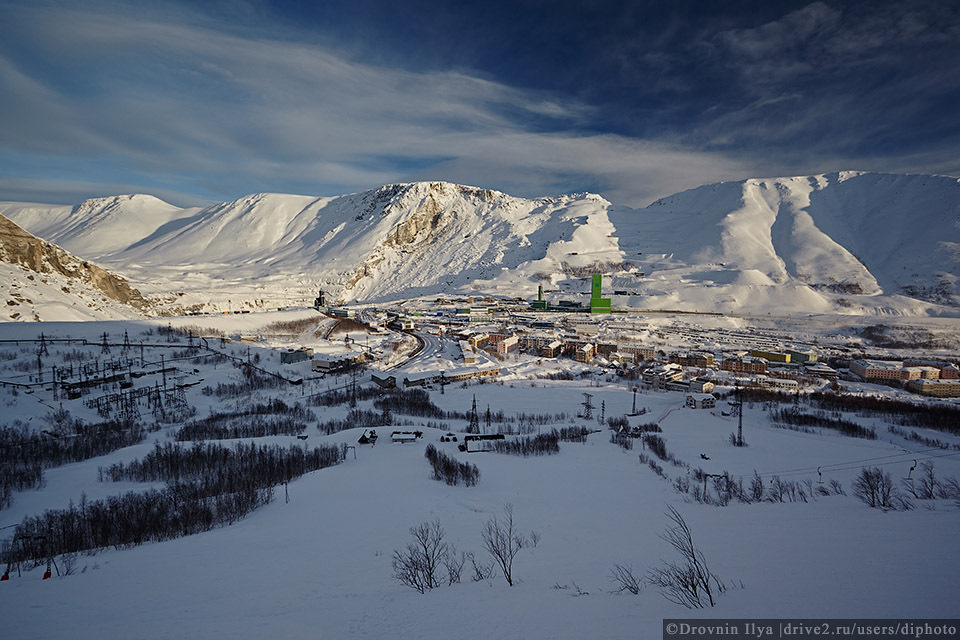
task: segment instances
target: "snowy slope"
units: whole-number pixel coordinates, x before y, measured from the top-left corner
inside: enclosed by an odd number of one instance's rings
[[[113,319],[137,317],[150,308],[150,303],[124,279],[66,251],[56,245],[33,236],[0,214],[0,281],[4,286],[5,300],[3,320],[74,320]]]
[[[955,550],[960,511],[950,500],[925,501],[913,511],[885,512],[867,507],[850,494],[852,481],[863,465],[879,464],[899,481],[916,459],[934,462],[939,479],[960,475],[958,456],[881,432],[877,441],[772,428],[761,404],[745,406],[745,448],[731,447],[726,439],[737,423],[717,413],[684,409],[681,392],[642,392],[637,403],[649,411],[642,421],[659,420],[669,452],[709,473],[729,473],[749,484],[754,473],[816,483],[822,465],[825,482],[839,480],[849,495],[821,496],[805,502],[734,504],[724,508],[695,503],[673,489],[672,482],[688,476],[686,467],[663,463],[666,481],[637,459],[642,450],[622,451],[599,423],[573,418],[586,391],[614,417],[629,412],[633,396],[625,385],[592,381],[511,380],[511,384],[474,384],[431,392],[431,399],[447,411],[466,411],[474,400],[514,416],[535,411],[567,412],[555,425],[599,428],[585,443],[563,443],[557,455],[525,458],[491,453],[465,454],[438,439],[446,432],[423,426],[425,419],[408,416],[426,435],[414,444],[358,446],[343,464],[303,476],[289,485],[289,502],[279,486],[275,501],[229,527],[163,542],[75,557],[75,574],[42,581],[42,565],[0,584],[7,636],[19,638],[467,638],[660,638],[662,619],[688,617],[907,618],[956,616],[953,586],[960,561]],[[461,582],[420,594],[392,579],[391,556],[410,540],[409,527],[439,518],[450,542],[486,561],[479,530],[510,502],[521,534],[540,533],[539,544],[521,549],[514,565],[516,584],[509,587],[500,575],[474,583],[466,566]],[[681,511],[712,570],[731,587],[711,610],[692,611],[667,601],[650,585],[636,595],[618,593],[610,572],[614,564],[630,565],[638,575],[675,557],[661,535],[668,503]],[[0,527],[42,511],[147,488],[152,484],[99,482],[97,468],[144,457],[154,442],[172,439],[174,429],[162,428],[141,444],[85,461],[49,469],[42,489],[17,493],[11,508],[0,511]],[[184,391],[203,416],[212,409],[235,409],[273,396],[291,404],[324,389],[329,380],[306,380],[303,386],[287,386],[219,402],[196,385]],[[481,469],[480,483],[476,487],[452,486],[433,480],[423,452],[427,442]],[[166,321],[51,325],[46,337],[87,336],[95,342],[99,333],[147,340]],[[0,396],[10,414],[42,425],[53,404],[49,391],[18,395],[3,387]],[[207,386],[239,381],[243,374],[232,366],[192,362]],[[308,443],[356,444],[362,429],[324,435],[310,424]],[[216,316],[203,320],[229,332],[257,317]],[[312,406],[321,421],[344,418],[349,408]],[[97,415],[79,399],[63,403],[75,415]],[[51,344],[50,361],[76,351],[75,345]],[[276,355],[254,343],[269,368],[278,367]],[[6,352],[32,363],[35,355],[5,345]],[[924,434],[956,445],[957,436],[924,430]],[[292,435],[258,440],[303,446]],[[17,326],[12,337],[35,338],[35,329]],[[450,420],[449,429],[461,431],[467,422]],[[872,425],[874,418],[845,416]]]
[[[825,311],[838,303],[852,309],[875,309],[909,312],[910,303],[898,297],[901,293],[932,302],[956,305],[960,300],[956,277],[960,274],[960,224],[960,183],[956,178],[847,172],[805,177],[751,180],[704,186],[660,200],[641,210],[614,209],[611,214],[625,252],[643,268],[647,277],[646,286],[639,287],[643,295],[671,297],[680,304],[692,304],[705,294],[690,287],[716,289],[715,301],[729,295],[731,307],[749,306],[746,300]]]
[[[133,243],[151,234],[164,224],[176,219],[188,216],[196,209],[182,209],[149,195],[135,194],[89,199],[75,207],[48,205],[33,205],[22,203],[0,203],[0,209],[12,220],[35,235],[66,247],[74,253],[92,259],[123,250]]]
[[[595,194],[579,194],[528,200],[493,191],[440,182],[390,185],[373,191],[331,198],[262,193],[198,210],[181,210],[146,196],[121,197],[112,203],[86,204],[66,212],[62,208],[0,204],[16,221],[82,255],[92,255],[155,295],[178,293],[170,304],[224,307],[239,300],[270,306],[311,301],[321,287],[331,300],[372,302],[421,295],[496,294],[532,298],[540,284],[558,298],[585,296],[590,273],[606,273],[605,286],[616,307],[722,312],[943,314],[960,304],[960,225],[960,183],[956,178],[847,172],[805,177],[758,179],[708,185],[662,199],[641,210],[615,206]]]

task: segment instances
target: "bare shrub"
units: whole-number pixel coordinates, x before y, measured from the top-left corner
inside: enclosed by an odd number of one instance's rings
[[[620,593],[626,591],[634,595],[638,595],[643,586],[642,578],[635,574],[632,566],[628,565],[615,564],[611,570],[611,577],[617,586],[617,592]]]
[[[758,472],[754,469],[754,474],[750,486],[750,496],[752,501],[757,502],[762,501],[765,491],[765,486],[763,481]]]
[[[458,553],[456,548],[451,544],[442,558],[442,563],[446,571],[448,585],[458,584],[461,580],[462,571],[467,561],[467,554],[463,552]]]
[[[538,545],[541,538],[541,534],[537,531],[531,531],[529,538],[531,547],[536,548]]]
[[[471,577],[472,581],[477,582],[490,579],[495,576],[495,570],[494,563],[485,564],[477,560],[476,556],[471,552],[465,553],[466,559],[470,561],[472,570]]]
[[[945,499],[950,499],[955,500],[958,506],[960,506],[960,481],[955,477],[951,476],[939,483],[938,490],[938,497]]]
[[[646,577],[648,583],[659,588],[666,599],[674,603],[690,608],[715,607],[715,596],[727,590],[725,584],[712,574],[707,565],[702,552],[697,549],[692,538],[692,532],[679,512],[672,506],[668,506],[667,517],[674,524],[659,536],[680,554],[680,560],[675,562],[664,562],[661,566],[649,570]]]

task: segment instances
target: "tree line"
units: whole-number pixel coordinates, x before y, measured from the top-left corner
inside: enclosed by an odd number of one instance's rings
[[[97,457],[121,448],[140,443],[146,438],[147,432],[142,425],[131,420],[113,420],[92,424],[85,424],[79,420],[71,420],[64,411],[53,430],[37,431],[24,425],[0,426],[0,509],[9,507],[13,501],[13,492],[41,487],[43,480],[43,469]]]
[[[175,438],[179,441],[192,441],[214,439],[227,439],[260,437],[272,435],[300,435],[308,426],[303,420],[316,420],[315,414],[297,403],[290,406],[277,398],[266,403],[256,404],[242,412],[214,413],[202,419],[190,421],[178,430]]]
[[[454,486],[462,482],[468,487],[474,486],[478,483],[480,476],[479,468],[473,464],[459,461],[436,448],[432,443],[426,447],[425,456],[431,464],[433,475],[433,479],[445,482],[449,485]]]
[[[87,501],[84,494],[79,505],[71,503],[67,509],[47,510],[43,514],[24,518],[15,528],[13,540],[44,539],[44,545],[25,545],[6,541],[0,555],[0,563],[41,562],[56,555],[114,547],[118,549],[154,541],[162,541],[231,524],[273,499],[273,487],[309,472],[340,463],[345,459],[346,446],[325,445],[308,451],[294,445],[288,448],[238,443],[230,448],[211,443],[197,443],[190,447],[168,444],[159,446],[141,460],[100,469],[101,480],[165,481],[169,485],[162,489],[128,493],[103,500]]]
[[[798,404],[802,403],[827,412],[848,412],[866,416],[881,417],[902,426],[920,427],[960,435],[960,409],[941,402],[929,402],[917,403],[901,400],[872,396],[861,396],[817,391],[807,394],[786,393],[756,388],[741,388],[743,402],[761,402],[781,404]]]
[[[208,495],[234,492],[249,484],[257,488],[277,485],[307,473],[339,463],[345,458],[345,448],[329,445],[307,449],[292,445],[287,448],[276,445],[259,445],[255,443],[236,443],[230,448],[214,443],[195,443],[190,447],[169,443],[161,445],[157,443],[152,451],[140,460],[99,468],[100,479],[115,481],[128,480],[142,482],[194,483],[206,489]]]
[[[795,407],[783,408],[772,412],[771,416],[774,422],[801,428],[801,430],[816,428],[823,428],[836,431],[846,436],[873,440],[877,438],[875,430],[862,426],[855,422],[843,419],[837,415],[829,415],[822,410],[814,414],[803,412]]]
[[[560,433],[554,429],[549,432],[531,436],[525,436],[514,439],[493,441],[491,450],[495,452],[526,457],[531,456],[550,455],[559,453]]]

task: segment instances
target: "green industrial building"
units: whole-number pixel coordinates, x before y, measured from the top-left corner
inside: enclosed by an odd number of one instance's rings
[[[574,312],[582,311],[587,312],[586,308],[579,302],[563,300],[554,305],[547,302],[544,297],[542,285],[538,287],[538,295],[536,300],[530,302],[531,310]],[[591,297],[589,309],[590,313],[612,313],[611,298],[602,298],[602,275],[595,273],[592,277]]]
[[[602,274],[594,274],[592,277],[592,284],[590,306],[590,313],[604,313],[608,314],[612,312],[611,305],[611,299],[602,297]]]
[[[548,304],[544,298],[542,285],[538,285],[538,295],[537,300],[531,303],[531,308],[535,310],[539,310],[546,311],[548,308]]]

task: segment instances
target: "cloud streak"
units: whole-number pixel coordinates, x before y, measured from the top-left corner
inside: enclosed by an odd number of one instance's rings
[[[332,195],[410,179],[448,179],[530,196],[591,189],[620,204],[639,205],[666,194],[716,180],[846,169],[960,170],[952,140],[960,141],[957,126],[942,115],[960,91],[958,11],[932,3],[850,5],[822,2],[795,5],[778,13],[765,4],[763,20],[718,20],[708,11],[660,17],[658,33],[635,34],[656,2],[620,14],[625,24],[609,26],[610,44],[599,47],[572,15],[547,21],[572,48],[564,60],[543,59],[538,46],[552,54],[564,50],[535,28],[539,12],[509,15],[518,25],[482,24],[449,15],[423,27],[418,33],[448,32],[440,50],[455,52],[458,36],[479,64],[490,57],[476,37],[490,30],[489,46],[510,46],[496,66],[472,69],[467,63],[414,65],[426,48],[397,37],[374,57],[377,30],[364,31],[367,40],[352,46],[271,20],[268,0],[244,4],[245,23],[223,23],[186,5],[168,4],[142,11],[123,2],[11,3],[4,9],[9,36],[0,42],[0,119],[14,125],[0,128],[0,199],[22,199],[46,181],[61,202],[108,193],[119,185],[187,202],[230,199],[260,190]],[[545,76],[537,90],[500,80],[510,63]],[[599,3],[591,15],[590,28],[601,28],[608,3]],[[927,49],[941,53],[937,62],[919,64]]]
[[[0,61],[0,84],[9,98],[0,104],[0,117],[18,126],[4,128],[1,141],[7,153],[25,158],[45,153],[100,167],[103,172],[123,165],[129,183],[139,176],[147,188],[161,176],[167,184],[179,178],[187,190],[220,198],[272,187],[298,190],[363,189],[404,177],[447,177],[540,196],[586,184],[600,185],[612,196],[636,204],[678,187],[694,186],[704,179],[732,177],[741,168],[716,157],[612,135],[570,134],[590,116],[591,106],[544,92],[522,90],[462,72],[416,72],[350,61],[323,47],[276,39],[242,37],[178,22],[152,21],[94,13],[20,8],[18,43],[33,42],[36,58],[64,61],[46,72],[31,74],[5,51]],[[81,90],[64,81],[63,76],[83,77]],[[679,169],[673,178],[662,169],[671,164]]]

